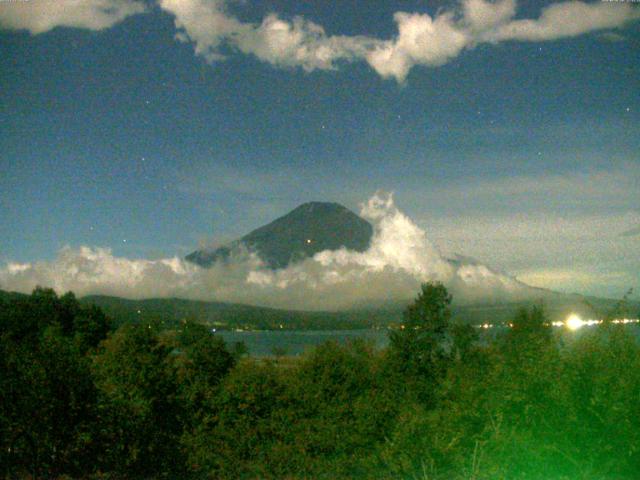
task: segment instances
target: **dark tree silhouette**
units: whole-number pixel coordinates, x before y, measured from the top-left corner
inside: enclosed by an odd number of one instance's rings
[[[443,372],[447,355],[444,344],[448,332],[451,315],[450,306],[452,298],[444,286],[438,282],[430,282],[422,285],[421,290],[414,302],[408,306],[403,315],[403,323],[400,328],[390,331],[390,357],[393,366],[398,373],[402,373],[405,377],[404,383],[410,387],[414,383],[416,393],[421,400],[430,403],[433,399],[434,384]]]

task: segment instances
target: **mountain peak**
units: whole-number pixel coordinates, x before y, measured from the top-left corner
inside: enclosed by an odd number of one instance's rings
[[[310,201],[304,203],[293,209],[290,213],[298,211],[312,211],[315,209],[324,209],[349,210],[341,204],[334,202]]]
[[[368,248],[373,232],[372,226],[366,221],[347,208],[335,202],[326,202],[312,201],[300,205],[285,215],[214,251],[199,250],[188,255],[186,259],[201,266],[207,267],[218,261],[228,259],[235,251],[239,251],[243,248],[256,252],[269,267],[274,269],[281,268],[325,250],[336,250],[342,247],[361,252]]]

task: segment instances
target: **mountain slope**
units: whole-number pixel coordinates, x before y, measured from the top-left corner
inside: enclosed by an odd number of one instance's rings
[[[81,303],[95,305],[103,309],[114,321],[116,325],[127,323],[142,323],[158,321],[168,327],[178,325],[183,319],[192,319],[223,330],[230,330],[238,328],[253,330],[333,330],[384,327],[402,322],[402,313],[408,303],[389,305],[385,308],[359,309],[339,311],[307,311],[278,309],[220,302],[210,302],[172,298],[132,300],[115,297],[95,295],[81,298]],[[558,294],[558,296],[542,303],[550,321],[563,321],[573,312],[585,318],[602,318],[620,307],[620,300]],[[520,308],[527,308],[540,302],[534,300],[515,302],[482,303],[463,305],[452,305],[453,321],[476,325],[485,323],[502,324],[512,320]],[[623,313],[636,318],[640,309],[640,302],[631,301],[625,304]]]
[[[216,249],[206,249],[198,250],[186,256],[186,260],[206,268],[219,260],[226,260],[234,253],[244,248],[257,253],[267,266],[273,269],[283,268],[291,263],[325,250],[336,250],[342,247],[359,252],[365,251],[369,246],[373,231],[371,224],[340,204],[323,202],[310,202],[301,205],[289,213],[227,245]]]
[[[99,307],[114,319],[116,325],[132,323],[160,322],[166,327],[172,327],[187,319],[199,321],[223,330],[235,329],[266,330],[295,329],[308,330],[360,329],[386,325],[400,320],[400,308],[388,310],[353,310],[337,312],[288,310],[223,302],[202,301],[173,298],[161,298],[134,300],[102,295],[92,295],[79,299],[82,303]]]
[[[207,324],[220,330],[231,330],[240,328],[246,330],[347,330],[367,328],[381,328],[402,323],[402,313],[408,303],[398,303],[382,308],[356,309],[340,311],[312,311],[288,310],[221,302],[200,301],[175,298],[159,298],[136,300],[100,295],[91,295],[79,299],[83,305],[96,305],[111,317],[116,327],[123,324],[159,322],[166,328],[174,328],[187,318]],[[550,321],[563,321],[573,312],[585,318],[600,318],[619,310],[616,316],[625,315],[635,318],[640,314],[640,301],[621,302],[617,300],[582,296],[577,294],[558,294],[555,298],[544,301],[544,309]],[[520,308],[527,308],[540,302],[531,300],[518,302],[482,303],[452,306],[453,321],[476,325],[486,323],[499,325],[512,320]],[[0,290],[0,306],[13,300],[26,299],[29,295]]]

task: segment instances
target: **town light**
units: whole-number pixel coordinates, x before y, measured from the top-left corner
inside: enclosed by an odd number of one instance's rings
[[[582,327],[585,323],[577,314],[573,313],[566,319],[565,324],[570,330],[574,331]]]

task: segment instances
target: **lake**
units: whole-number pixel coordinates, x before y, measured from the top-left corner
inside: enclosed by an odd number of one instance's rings
[[[360,329],[358,330],[331,330],[327,331],[303,330],[298,331],[292,330],[240,331],[219,331],[215,333],[224,339],[228,346],[232,346],[236,342],[244,342],[248,349],[251,356],[267,356],[272,355],[277,350],[286,355],[299,355],[306,350],[330,340],[342,343],[359,338],[369,341],[377,348],[382,348],[388,345],[387,329]],[[480,335],[481,339],[493,338],[505,329],[497,326],[488,330],[480,329]],[[574,333],[563,328],[562,335],[576,336],[586,332],[593,327],[587,325]],[[635,324],[624,327],[633,329],[640,340],[640,327]]]

